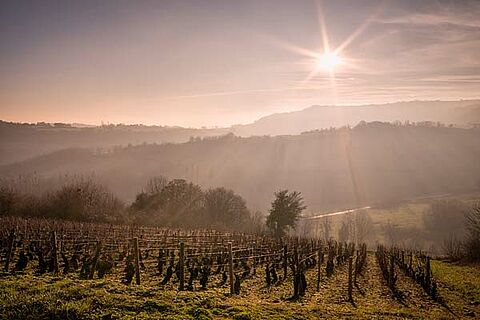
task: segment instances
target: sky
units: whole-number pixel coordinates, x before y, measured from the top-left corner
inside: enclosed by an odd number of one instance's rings
[[[466,1],[358,0],[354,1],[274,0],[251,1],[247,0],[158,0],[154,1],[130,0],[45,0],[39,1],[1,0],[0,8],[0,119],[21,122],[69,122],[95,124],[106,123],[136,123],[198,127],[224,126],[251,122],[270,113],[294,111],[314,105],[354,105],[411,100],[448,100],[480,98],[480,1]],[[326,50],[335,53],[340,63],[333,68],[323,68],[319,63]]]

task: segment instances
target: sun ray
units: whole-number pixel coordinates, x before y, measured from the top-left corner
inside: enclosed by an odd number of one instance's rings
[[[348,36],[346,40],[341,43],[335,50],[336,54],[341,52],[345,49],[359,36],[364,32],[375,19],[383,10],[384,9],[384,5],[380,5],[358,28],[349,36]]]
[[[309,70],[305,77],[290,88],[292,90],[299,90],[306,87],[310,82],[321,74],[325,75],[325,79],[328,83],[335,101],[337,100],[336,79],[336,72],[342,72],[348,70],[365,70],[365,67],[361,67],[358,60],[352,59],[343,55],[344,50],[366,30],[384,8],[383,5],[378,6],[372,14],[342,42],[338,47],[334,48],[331,45],[326,23],[325,14],[322,4],[322,0],[315,0],[315,7],[317,15],[317,21],[319,30],[320,40],[319,46],[322,50],[313,50],[299,46],[271,37],[271,35],[266,35],[269,41],[278,46],[284,49],[306,58]]]
[[[325,52],[329,52],[330,50],[329,40],[324,15],[323,13],[322,2],[321,0],[317,0],[316,2],[317,16],[321,35],[322,39],[323,48]]]

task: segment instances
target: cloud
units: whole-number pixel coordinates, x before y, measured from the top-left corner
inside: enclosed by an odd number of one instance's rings
[[[441,13],[437,14],[427,13],[413,13],[397,17],[381,18],[375,21],[386,24],[415,25],[436,26],[448,24],[463,27],[478,29],[480,29],[480,20],[472,18],[472,17],[454,14],[449,14]]]

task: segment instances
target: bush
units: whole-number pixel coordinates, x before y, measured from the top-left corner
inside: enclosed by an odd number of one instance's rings
[[[6,185],[0,185],[0,216],[13,214],[12,213],[14,208],[14,204],[18,201],[18,195],[13,188],[10,187]]]
[[[114,196],[107,188],[102,185],[97,183],[91,179],[84,179],[63,185],[60,189],[50,194],[46,195],[42,216],[65,219],[85,221],[112,222],[120,220],[123,209],[123,203]]]
[[[453,235],[451,235],[443,241],[443,250],[449,260],[454,261],[462,260],[471,261],[480,261],[480,203],[477,203],[476,205],[467,210],[463,219],[466,231],[466,233],[463,242]]]
[[[465,255],[466,259],[473,261],[480,261],[480,203],[477,203],[465,216],[467,232],[467,235],[464,246],[465,248]]]
[[[203,212],[204,220],[207,224],[218,229],[232,229],[237,230],[245,229],[250,216],[250,214],[247,208],[245,200],[240,196],[235,194],[232,190],[228,190],[224,188],[214,188],[206,191],[204,197],[204,208]]]
[[[457,261],[462,259],[464,255],[463,246],[465,245],[460,240],[455,237],[456,236],[451,235],[451,236],[444,240],[442,248],[447,258],[451,261]]]
[[[25,184],[21,179],[14,181],[2,181],[0,185],[0,214],[14,216],[48,217],[71,220],[107,222],[118,222],[123,221],[124,204],[118,199],[104,186],[94,181],[94,179],[87,177],[68,177],[63,181],[59,181],[60,187],[51,187],[51,181],[39,181],[37,178],[34,185],[30,183]],[[39,191],[43,185],[45,188],[43,192]]]
[[[130,208],[130,213],[134,221],[145,224],[179,227],[202,227],[238,231],[247,229],[253,224],[245,200],[231,190],[220,188],[211,189],[204,191],[197,185],[182,179],[175,179],[168,182],[165,178],[159,177],[149,181],[143,191],[138,195]]]
[[[453,237],[462,238],[465,232],[464,215],[469,211],[469,206],[463,202],[455,199],[449,199],[445,200],[438,200],[432,203],[429,211],[424,218],[425,227],[429,233],[432,240],[437,243],[441,243],[445,238],[455,236]]]

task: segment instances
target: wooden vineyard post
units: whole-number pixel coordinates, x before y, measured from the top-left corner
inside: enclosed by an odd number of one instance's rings
[[[52,249],[54,269],[54,274],[58,274],[59,270],[58,261],[58,255],[57,240],[56,231],[52,231]]]
[[[139,286],[141,282],[140,279],[140,273],[139,258],[139,254],[138,239],[136,236],[133,240],[134,250],[135,272],[135,277],[137,286],[138,284]]]
[[[89,275],[89,279],[93,279],[94,278],[94,274],[97,266],[98,260],[100,256],[101,248],[101,242],[99,241],[97,241],[96,249],[94,258],[93,258]]]
[[[353,282],[352,276],[353,268],[352,263],[353,265],[352,260],[353,260],[351,256],[349,258],[348,264],[349,262],[348,269],[348,297],[349,301],[353,302],[352,289],[353,291],[353,285],[352,280]]]
[[[287,276],[287,263],[288,263],[287,259],[288,249],[286,243],[283,248],[283,266],[284,280],[286,280]]]
[[[184,241],[180,242],[179,262],[179,290],[182,291],[184,290]]]
[[[230,242],[228,243],[229,269],[229,276],[230,292],[233,296],[234,292],[234,288],[233,269],[233,260],[232,247],[232,243]]]
[[[321,290],[320,289],[320,285],[321,269],[321,259],[322,251],[321,246],[318,250],[317,255],[317,291]]]
[[[13,228],[10,233],[9,241],[8,246],[6,259],[5,268],[5,272],[8,272],[9,266],[11,259],[11,257],[15,240],[15,231]]]

